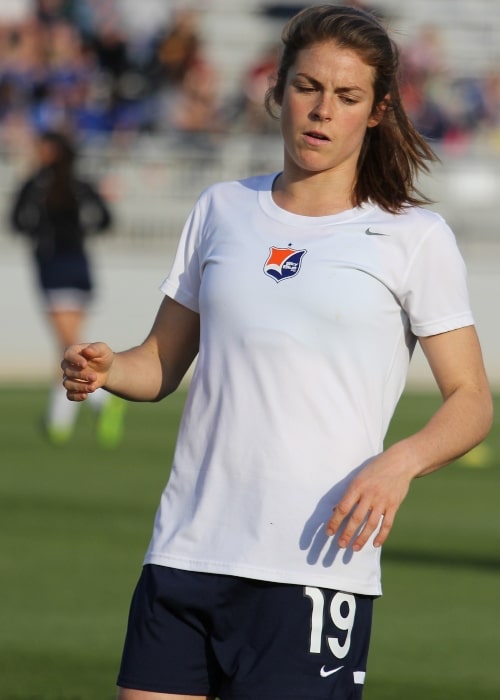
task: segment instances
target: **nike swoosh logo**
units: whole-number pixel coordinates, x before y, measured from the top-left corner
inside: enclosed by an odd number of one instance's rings
[[[365,230],[365,234],[369,235],[386,236],[390,234],[388,234],[376,231],[372,231],[369,227]]]
[[[341,666],[337,668],[331,670],[327,670],[324,665],[320,670],[320,676],[324,678],[328,677],[336,673],[341,670],[345,666]]]

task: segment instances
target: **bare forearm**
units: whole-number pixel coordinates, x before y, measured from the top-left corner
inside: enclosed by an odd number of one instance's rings
[[[159,400],[176,387],[165,388],[162,366],[157,353],[147,345],[141,345],[122,352],[114,353],[112,364],[105,382],[103,386],[107,391],[130,401],[145,402]]]
[[[425,426],[417,433],[392,446],[388,451],[397,453],[406,465],[412,478],[427,475],[463,455],[484,439],[490,430],[492,422],[492,403],[490,391],[486,386],[480,389],[474,388],[460,388],[447,398]]]

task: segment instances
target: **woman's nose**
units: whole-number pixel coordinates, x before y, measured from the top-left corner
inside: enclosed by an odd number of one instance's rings
[[[318,100],[312,111],[312,115],[315,120],[328,121],[333,117],[333,110],[331,101],[325,95],[321,95]]]

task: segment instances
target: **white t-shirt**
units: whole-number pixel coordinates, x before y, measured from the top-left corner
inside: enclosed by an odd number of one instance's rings
[[[467,292],[465,268],[452,233],[440,216],[421,208],[411,208],[401,215],[391,215],[370,204],[331,216],[305,217],[280,209],[270,194],[275,174],[212,186],[201,195],[184,229],[172,269],[162,286],[163,292],[201,315],[200,349],[180,427],[171,474],[157,514],[146,563],[281,582],[328,587],[356,593],[380,595],[380,551],[370,542],[358,553],[337,548],[337,538],[326,538],[325,523],[356,471],[382,450],[384,436],[405,382],[416,336],[428,336],[473,324]]]

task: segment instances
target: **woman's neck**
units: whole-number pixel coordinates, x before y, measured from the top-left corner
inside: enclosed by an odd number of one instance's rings
[[[315,217],[333,215],[353,208],[352,189],[340,186],[335,182],[336,178],[326,177],[324,172],[299,178],[291,178],[284,172],[277,177],[274,183],[272,196],[275,203],[281,208],[295,214]]]

